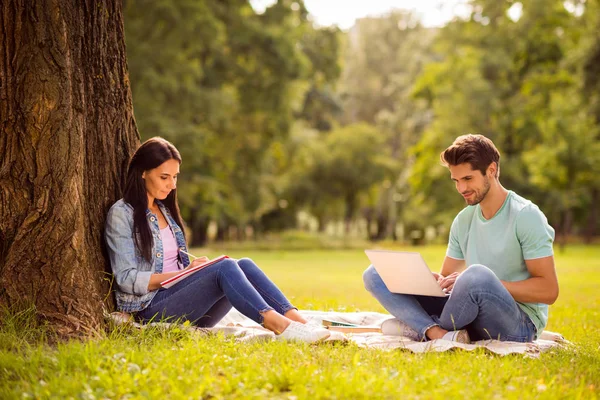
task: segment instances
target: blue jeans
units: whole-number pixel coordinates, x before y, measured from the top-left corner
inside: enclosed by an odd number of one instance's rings
[[[247,258],[238,260],[226,259],[200,270],[168,289],[160,289],[147,308],[136,313],[136,318],[142,321],[165,319],[177,319],[181,318],[191,321],[194,325],[202,327],[211,327],[217,324],[233,306],[244,315],[260,324],[264,321],[261,313],[274,310],[283,315],[291,309],[295,309],[277,287],[260,269],[253,261]]]
[[[535,340],[536,328],[530,318],[519,306],[494,273],[488,268],[482,265],[473,265],[466,269],[456,280],[450,297],[437,297],[390,293],[379,275],[372,265],[362,274],[365,286],[388,312],[417,331],[422,340],[427,340],[425,333],[430,327],[439,326],[447,331],[463,329],[467,329],[472,340],[496,339],[505,341],[528,342]]]

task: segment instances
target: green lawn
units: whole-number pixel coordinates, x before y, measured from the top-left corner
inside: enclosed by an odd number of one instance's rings
[[[417,354],[401,351],[385,351],[361,349],[353,345],[333,344],[312,345],[272,342],[261,344],[239,344],[225,337],[200,338],[178,330],[112,331],[102,338],[83,342],[74,341],[51,347],[40,342],[37,332],[23,332],[16,318],[4,320],[0,333],[0,398],[224,398],[405,398],[598,398],[600,393],[600,247],[572,247],[556,256],[561,290],[559,299],[550,309],[549,330],[559,332],[577,345],[572,349],[550,351],[533,360],[519,355],[500,357],[482,351]],[[228,252],[233,257],[251,256],[299,308],[344,311],[384,311],[363,288],[361,275],[368,262],[363,252],[358,250],[337,251],[257,252]],[[433,269],[438,270],[444,254],[444,246],[418,248]],[[221,251],[193,249],[194,254],[219,255]]]

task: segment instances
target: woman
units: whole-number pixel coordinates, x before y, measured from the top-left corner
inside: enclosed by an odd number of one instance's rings
[[[183,270],[207,261],[205,256],[191,262],[185,254],[187,250],[177,199],[176,185],[181,159],[179,152],[172,144],[161,138],[156,137],[145,141],[132,157],[129,165],[123,199],[116,202],[108,213],[105,232],[111,265],[117,283],[116,296],[118,308],[122,311],[134,313],[137,319],[147,321],[155,317],[184,318],[201,327],[213,327],[233,306],[242,313],[276,334],[281,339],[314,342],[329,337],[329,331],[321,327],[306,325],[306,321],[276,286],[258,267],[252,260],[245,258],[240,260],[224,259],[191,275],[168,289],[161,288],[161,282],[174,276]]]

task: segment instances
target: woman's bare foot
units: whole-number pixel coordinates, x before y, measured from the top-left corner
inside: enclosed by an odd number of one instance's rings
[[[273,310],[262,313],[263,319],[263,325],[266,329],[270,330],[276,334],[280,334],[291,324],[291,319],[287,318],[287,317],[280,314]]]
[[[293,321],[295,321],[299,322],[305,325],[308,321],[304,318],[302,316],[296,309],[290,309],[283,315],[287,318]]]

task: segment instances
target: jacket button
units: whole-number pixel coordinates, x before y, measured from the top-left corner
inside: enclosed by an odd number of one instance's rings
[[[155,255],[160,258],[162,255],[160,252]]]
[[[155,221],[155,217],[152,216],[150,219],[153,223]]]

